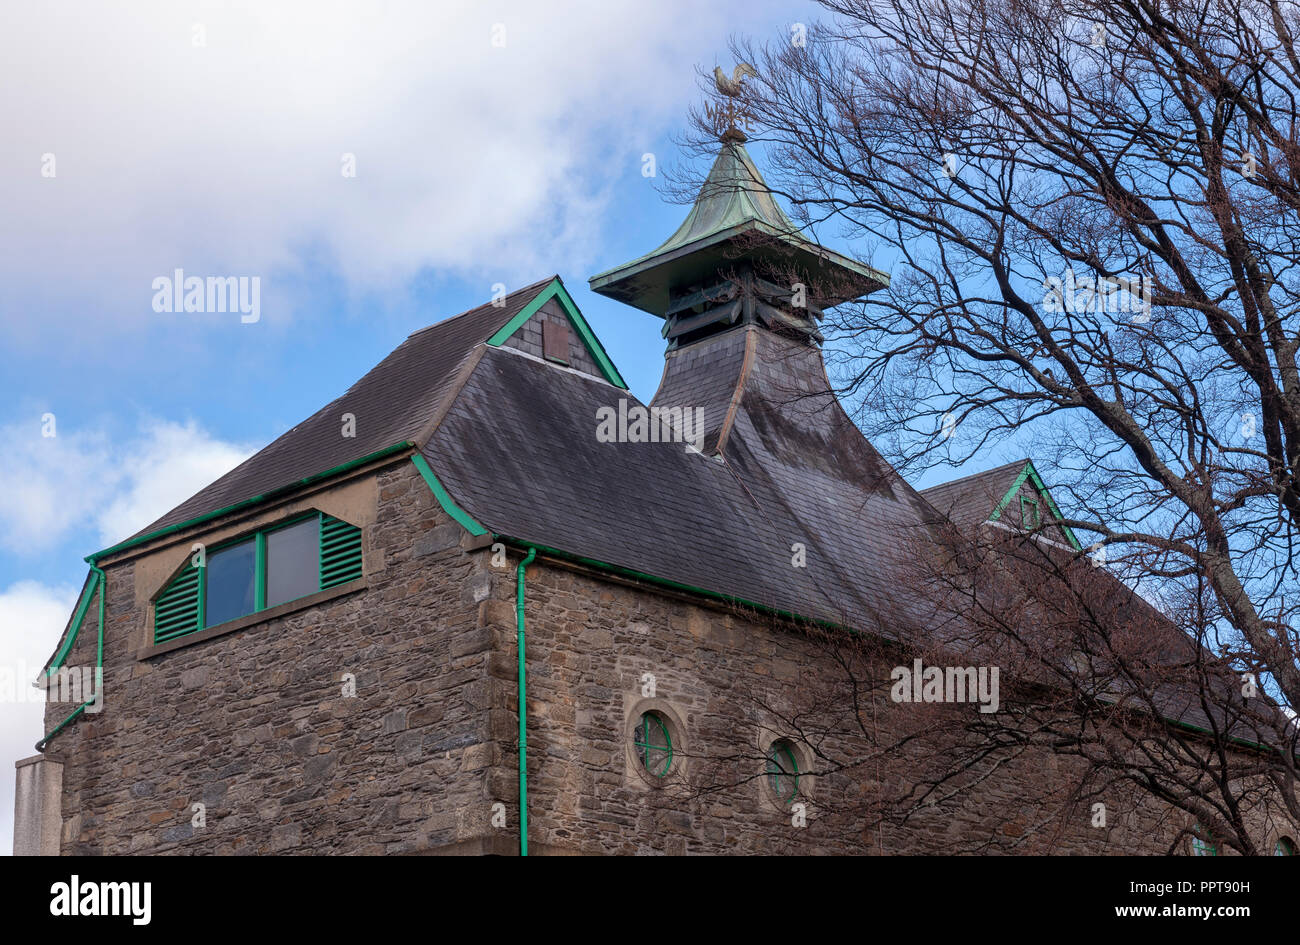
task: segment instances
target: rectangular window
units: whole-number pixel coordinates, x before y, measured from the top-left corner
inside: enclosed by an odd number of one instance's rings
[[[205,620],[208,627],[251,614],[256,608],[256,540],[250,539],[209,554],[206,569],[206,595]]]
[[[215,548],[204,557],[198,554],[154,597],[154,643],[160,643],[358,580],[363,576],[362,529],[318,511],[284,525],[273,526]]]
[[[314,593],[320,589],[319,570],[319,519],[315,517],[266,534],[266,607],[271,607]]]
[[[1038,502],[1034,499],[1023,496],[1022,495],[1020,500],[1021,508],[1022,527],[1029,528],[1036,528],[1039,524],[1039,511]]]

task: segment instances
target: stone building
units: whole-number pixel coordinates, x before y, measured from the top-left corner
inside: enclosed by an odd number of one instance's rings
[[[1087,803],[1052,794],[1070,760],[1025,754],[914,811],[905,823],[871,815],[878,798],[944,759],[942,728],[926,734],[908,765],[848,765],[909,724],[908,708],[881,695],[869,711],[838,706],[855,724],[809,727],[844,682],[828,639],[853,631],[881,641],[865,671],[887,684],[891,666],[909,661],[909,635],[934,623],[930,604],[908,584],[909,558],[947,528],[993,520],[1077,548],[1067,529],[1048,535],[1058,511],[1030,462],[918,494],[861,435],[830,388],[821,354],[821,310],[884,286],[887,276],[805,240],[782,212],[732,131],[686,221],[658,250],[590,280],[594,290],[663,319],[667,349],[661,386],[648,406],[635,399],[556,275],[415,333],[346,393],[132,538],[89,557],[91,573],[45,675],[94,667],[94,693],[48,709],[41,755],[19,763],[19,852],[104,853],[902,853],[1004,848],[1029,852],[1161,852],[1189,828],[1185,815],[1137,794],[1107,797],[1115,817],[1103,830],[1090,823]],[[1278,811],[1258,811],[1260,836],[1295,837]]]

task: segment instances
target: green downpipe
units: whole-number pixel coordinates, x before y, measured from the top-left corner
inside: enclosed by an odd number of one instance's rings
[[[102,693],[106,574],[103,570],[92,564],[90,568],[96,576],[93,593],[98,593],[98,634],[95,691],[90,699],[76,708],[71,714],[35,745],[36,750],[43,753],[51,740],[90,706],[101,698]],[[46,680],[61,667],[80,630],[81,622],[78,616],[76,625],[73,629],[68,642],[46,673]],[[84,614],[84,608],[78,608],[78,614]],[[89,599],[88,595],[84,600],[88,603]]]
[[[520,809],[520,856],[528,856],[528,812],[526,754],[526,724],[527,720],[526,703],[525,634],[525,569],[536,558],[537,550],[531,547],[517,568],[517,596],[516,603],[518,670],[518,709],[519,731],[518,766]]]

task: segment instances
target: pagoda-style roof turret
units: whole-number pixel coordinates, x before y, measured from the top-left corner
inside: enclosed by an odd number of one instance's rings
[[[661,246],[639,258],[590,278],[592,290],[672,321],[681,321],[680,315],[697,316],[722,294],[736,300],[747,293],[741,289],[728,293],[727,284],[765,284],[768,302],[786,308],[773,294],[791,297],[795,281],[806,286],[808,314],[796,313],[795,321],[820,317],[821,308],[857,298],[888,283],[888,276],[806,239],[779,206],[737,134],[725,135],[717,158],[684,222]],[[740,315],[739,311],[730,313],[732,322]]]

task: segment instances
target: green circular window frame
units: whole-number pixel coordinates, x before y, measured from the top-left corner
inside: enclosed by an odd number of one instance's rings
[[[771,743],[766,754],[766,774],[768,786],[775,798],[782,804],[788,806],[798,797],[800,774],[797,756],[792,744],[787,740],[782,739]],[[780,788],[782,778],[789,779],[792,783],[788,793],[783,793]],[[788,770],[783,770],[781,766],[782,757],[788,765]]]
[[[637,758],[645,772],[653,777],[662,779],[671,772],[674,754],[672,738],[667,721],[658,713],[651,710],[642,713],[633,733],[633,745]],[[665,757],[661,765],[651,766],[652,752],[664,753]],[[664,744],[654,744],[651,737],[655,729],[652,725],[662,734]]]
[[[1208,829],[1198,823],[1193,830],[1191,838],[1192,856],[1219,857],[1219,846],[1214,840]]]
[[[1279,837],[1275,843],[1273,856],[1296,856],[1296,847],[1295,842],[1288,837]]]

